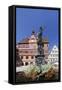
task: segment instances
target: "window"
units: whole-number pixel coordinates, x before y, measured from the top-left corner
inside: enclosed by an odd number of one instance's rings
[[[21,59],[23,59],[23,56],[21,56]]]
[[[22,53],[22,51],[19,52]]]
[[[52,63],[52,58],[51,61]]]
[[[31,56],[31,59],[35,58],[33,57],[35,56]]]
[[[28,56],[26,56],[26,59],[28,59]]]
[[[28,65],[28,62],[26,62],[25,65]]]
[[[25,51],[25,53],[28,53],[28,51]]]

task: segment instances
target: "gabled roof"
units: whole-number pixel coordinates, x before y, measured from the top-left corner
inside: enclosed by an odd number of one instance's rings
[[[52,54],[53,51],[58,51],[58,48],[55,44],[49,52],[49,55]]]
[[[26,39],[22,39],[18,44],[28,44],[29,42],[29,38],[24,38]]]
[[[17,44],[29,44],[30,37],[28,37],[23,39]],[[47,38],[43,38],[42,41],[42,43],[49,43]],[[38,40],[37,36],[34,37]]]

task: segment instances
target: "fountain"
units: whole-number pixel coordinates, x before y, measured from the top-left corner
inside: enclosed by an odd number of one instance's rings
[[[40,26],[40,30],[38,34],[37,44],[38,46],[36,58],[36,65],[40,67],[41,67],[41,65],[45,64],[44,55],[43,42],[42,38],[42,34],[44,29],[41,27]]]

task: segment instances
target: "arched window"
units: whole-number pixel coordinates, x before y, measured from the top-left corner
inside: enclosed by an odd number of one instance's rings
[[[23,56],[21,56],[21,59],[23,59]]]
[[[26,62],[25,65],[28,65],[28,62]]]
[[[28,56],[26,56],[26,59],[28,59]]]
[[[35,58],[33,57],[35,56],[31,56],[31,59]]]

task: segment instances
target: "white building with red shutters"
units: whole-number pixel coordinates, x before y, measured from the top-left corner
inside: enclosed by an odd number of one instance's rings
[[[54,45],[51,51],[48,56],[48,63],[53,64],[54,64],[58,65],[59,61],[58,54],[59,56],[58,51],[58,47],[55,45]]]

